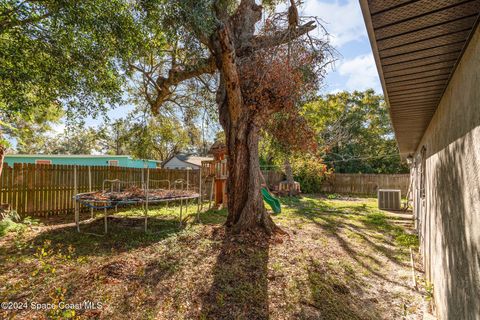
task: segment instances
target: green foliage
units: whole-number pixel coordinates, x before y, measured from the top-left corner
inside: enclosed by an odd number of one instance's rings
[[[138,24],[138,13],[134,2],[123,0],[56,1],[52,0],[36,1],[5,0],[0,2],[0,64],[2,68],[0,75],[0,130],[4,140],[16,138],[20,144],[25,144],[37,133],[41,133],[43,124],[57,121],[65,109],[68,117],[94,116],[121,101],[125,75],[121,67],[135,52],[141,50],[145,33],[143,27]]]
[[[65,129],[63,133],[56,134],[56,135],[51,132],[44,133],[38,132],[28,140],[25,140],[17,146],[17,153],[34,154],[84,154],[88,155],[99,151],[97,132],[94,128],[86,128],[81,125],[74,125]]]
[[[88,0],[79,2],[63,1],[24,1],[8,0],[2,2],[0,9],[1,41],[2,52],[0,63],[4,69],[1,75],[2,86],[0,90],[0,105],[3,110],[22,112],[64,103],[73,106],[82,106],[97,111],[98,104],[105,105],[107,96],[113,99],[109,102],[117,101],[120,93],[121,77],[116,58],[127,58],[131,55],[132,45],[137,45],[142,36],[133,15],[131,2],[123,0]]]
[[[316,129],[319,146],[323,146],[324,161],[338,173],[400,173],[408,171],[406,164],[401,163],[386,105],[382,96],[377,94],[372,90],[363,91],[343,92],[335,94],[329,94],[304,105],[303,114],[308,120],[312,128]]]
[[[8,218],[7,218],[0,221],[0,237],[2,237],[8,233],[10,232],[14,232],[20,230],[23,226]]]
[[[380,230],[385,231],[391,233],[397,246],[405,248],[418,247],[419,243],[418,240],[418,236],[414,234],[408,233],[401,227],[392,223],[388,218],[383,212],[378,211],[369,213],[361,218],[362,222],[369,226],[373,226]]]
[[[12,221],[17,222],[21,220],[20,216],[18,214],[15,210],[11,210],[5,211],[2,209],[0,211],[0,220],[5,219],[9,219]]]
[[[39,222],[37,220],[30,217],[26,217],[22,220],[16,211],[12,210],[10,211],[0,212],[0,238],[10,232],[16,232],[20,238],[23,233],[27,227],[32,226],[39,225]],[[19,239],[15,238],[16,243]],[[19,246],[16,247],[19,248]]]
[[[185,149],[189,145],[190,140],[187,132],[179,121],[173,118],[159,117],[151,117],[145,123],[139,122],[134,124],[130,127],[128,141],[130,154],[137,158],[165,160],[171,156]]]
[[[295,180],[299,182],[301,186],[302,192],[307,193],[316,193],[321,191],[320,188],[322,183],[332,172],[332,170],[327,169],[326,165],[322,164],[319,160],[314,157],[308,156],[298,157],[293,161],[292,166],[294,176]]]
[[[162,161],[179,152],[194,149],[200,144],[200,132],[193,122],[190,127],[185,123],[174,117],[159,114],[155,116],[147,109],[137,107],[126,118],[117,120],[112,123],[105,122],[97,131],[98,143],[101,152],[108,154],[128,154],[140,159],[156,159]]]
[[[23,230],[25,227],[24,225],[20,223],[20,217],[17,213],[16,211],[10,211],[6,212],[0,212],[0,237],[2,237],[8,233],[11,232],[15,232]]]
[[[433,301],[434,293],[434,285],[428,281],[426,281],[425,284],[425,297],[426,301],[431,302]]]
[[[337,194],[328,194],[327,197],[327,199],[332,200],[339,198],[339,195]]]
[[[416,248],[420,245],[419,244],[418,236],[414,234],[404,233],[399,233],[395,238],[396,245],[407,248],[413,247],[411,248]]]

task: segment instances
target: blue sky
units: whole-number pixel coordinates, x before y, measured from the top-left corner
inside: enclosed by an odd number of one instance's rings
[[[358,0],[305,0],[300,10],[302,16],[315,16],[324,21],[324,26],[330,35],[330,41],[333,47],[338,51],[339,55],[338,60],[335,64],[333,70],[329,70],[322,89],[320,93],[332,93],[345,90],[350,91],[372,88],[377,92],[381,93],[381,87],[376,68],[363,18]],[[108,112],[110,119],[115,119],[123,117],[133,108],[130,106],[122,106]],[[101,119],[87,119],[87,125],[91,126],[95,126],[101,123]],[[64,125],[55,126],[55,131],[63,131]]]
[[[380,93],[381,87],[370,45],[362,14],[358,0],[306,0],[301,10],[302,14],[306,16],[316,16],[324,21],[324,26],[331,36],[330,39],[331,43],[340,54],[339,60],[335,64],[334,70],[330,70],[325,81],[325,85],[322,91],[325,93],[335,92],[345,90],[362,90],[371,88]]]

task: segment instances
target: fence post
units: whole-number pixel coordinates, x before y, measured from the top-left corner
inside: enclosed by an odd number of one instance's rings
[[[143,231],[147,232],[148,216],[148,209],[149,194],[148,196],[149,190],[149,169],[147,166],[147,172],[145,188],[145,196],[146,200],[145,207],[145,224],[144,226],[145,230]]]
[[[77,232],[80,232],[79,223],[79,216],[78,203],[76,200],[76,198],[74,198],[74,205],[75,217],[76,229],[77,227]],[[77,165],[75,165],[74,168],[74,197],[76,197],[78,189],[77,182]]]
[[[91,168],[92,167],[88,166],[88,172],[89,188],[89,192],[92,192],[92,181]],[[91,219],[95,218],[94,217],[94,212],[93,208],[90,208],[91,215]]]
[[[199,193],[197,211],[197,222],[200,222],[200,211],[202,208],[202,171],[202,167],[200,167],[199,172]]]

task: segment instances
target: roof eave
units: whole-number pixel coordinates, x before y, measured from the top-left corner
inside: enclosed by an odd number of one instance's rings
[[[368,35],[369,41],[371,45],[372,51],[379,76],[380,79],[385,102],[386,103],[392,125],[395,135],[396,143],[402,159],[406,159],[410,153],[401,149],[397,139],[397,130],[393,121],[388,95],[386,88],[386,84],[382,67],[380,60],[379,52],[375,36],[370,10],[368,4],[368,0],[360,0],[360,4],[362,12]]]

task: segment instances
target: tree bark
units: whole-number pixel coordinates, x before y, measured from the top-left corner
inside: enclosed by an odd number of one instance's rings
[[[252,123],[247,121],[243,129],[238,130],[233,127],[226,127],[227,137],[227,147],[229,178],[227,182],[228,200],[228,208],[227,227],[231,227],[234,232],[255,231],[264,231],[269,234],[273,233],[276,229],[275,225],[264,207],[263,199],[261,195],[261,175],[259,163],[258,148],[258,143],[259,139],[258,128]]]
[[[294,194],[294,190],[293,192],[294,186],[294,180],[293,173],[290,161],[288,156],[286,156],[284,163],[284,165],[286,177],[288,188],[288,195],[291,196]]]
[[[278,229],[265,209],[261,192],[260,170],[258,150],[259,134],[259,127],[256,123],[255,113],[244,105],[236,59],[235,48],[231,38],[229,27],[224,25],[220,27],[212,40],[216,55],[217,66],[220,71],[220,84],[217,94],[217,101],[219,108],[220,122],[225,132],[228,162],[228,172],[229,176],[227,181],[228,203],[228,213],[226,225],[233,233],[248,232],[264,232],[271,234]]]
[[[293,184],[294,183],[294,179],[291,165],[288,157],[287,157],[284,162],[285,173],[286,175],[286,179],[289,184]]]

